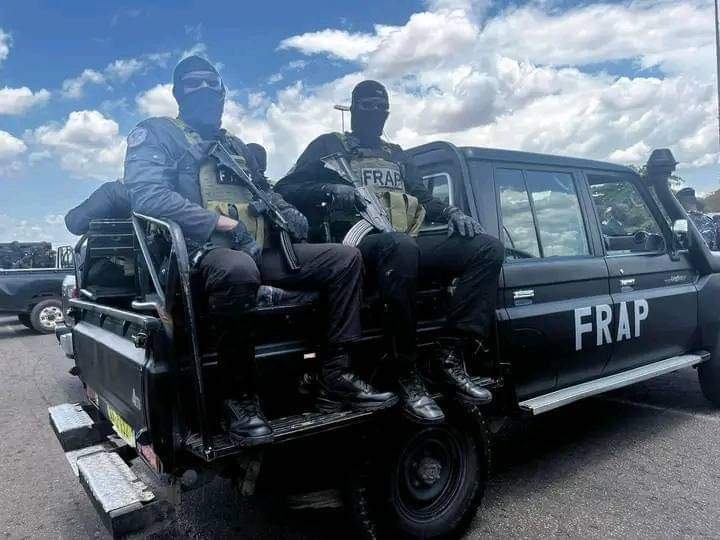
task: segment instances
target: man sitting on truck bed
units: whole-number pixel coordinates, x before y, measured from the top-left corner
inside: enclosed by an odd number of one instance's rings
[[[398,400],[391,392],[379,393],[350,371],[346,345],[360,337],[361,259],[356,248],[332,244],[293,244],[301,267],[295,273],[287,269],[280,251],[272,246],[263,247],[265,225],[262,216],[253,216],[248,212],[249,190],[230,170],[221,170],[208,154],[217,141],[227,148],[238,166],[249,174],[255,186],[267,192],[288,223],[295,241],[301,242],[307,234],[307,221],[301,213],[275,193],[259,173],[257,164],[244,143],[220,128],[226,89],[216,69],[206,59],[191,55],[176,66],[173,76],[173,94],[179,106],[179,118],[151,118],[139,123],[128,136],[124,181],[129,193],[132,209],[138,213],[177,222],[186,236],[194,268],[202,281],[208,311],[217,336],[217,348],[224,381],[231,385],[225,395],[234,394],[238,399],[225,400],[225,418],[230,435],[246,444],[265,442],[272,438],[272,430],[259,409],[252,384],[251,329],[246,312],[254,307],[259,286],[264,283],[295,290],[318,290],[324,295],[329,311],[326,341],[321,358],[321,381],[325,398],[336,403],[369,409],[387,407]]]
[[[443,203],[428,192],[417,169],[399,146],[384,141],[381,137],[389,111],[389,99],[385,87],[376,81],[367,80],[358,84],[351,93],[351,133],[329,133],[316,138],[299,157],[294,173],[279,182],[276,188],[289,201],[307,211],[324,203],[330,205],[329,223],[330,233],[341,237],[360,219],[357,214],[357,191],[351,182],[372,190],[384,204],[395,231],[366,235],[358,244],[370,277],[390,311],[386,332],[394,338],[397,364],[400,368],[399,387],[405,412],[418,421],[428,423],[443,421],[443,412],[429,395],[416,371],[416,292],[418,276],[447,279],[459,278],[455,292],[450,302],[446,326],[435,366],[441,378],[463,399],[477,403],[488,403],[492,397],[488,390],[472,382],[462,362],[462,352],[468,340],[487,341],[494,316],[499,272],[504,258],[504,246],[496,239],[484,233],[479,223],[456,207]],[[345,181],[322,166],[322,159],[338,155],[346,161],[352,177]],[[448,224],[448,235],[416,236],[425,216],[430,220]]]

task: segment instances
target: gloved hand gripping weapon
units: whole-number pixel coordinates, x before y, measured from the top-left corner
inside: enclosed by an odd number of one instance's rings
[[[219,165],[227,169],[238,177],[251,194],[253,199],[250,206],[257,215],[264,214],[279,232],[281,249],[290,270],[295,271],[300,270],[300,264],[293,247],[288,224],[278,208],[274,205],[266,193],[257,188],[248,174],[237,164],[228,151],[221,143],[217,142],[211,148],[209,154],[217,160]]]
[[[393,232],[394,230],[385,208],[377,196],[372,190],[353,181],[354,176],[344,155],[339,152],[320,158],[327,168],[335,172],[345,184],[352,186],[356,192],[357,210],[363,219],[357,222],[346,234],[342,243],[354,247],[358,245],[367,234],[374,230],[381,232]]]

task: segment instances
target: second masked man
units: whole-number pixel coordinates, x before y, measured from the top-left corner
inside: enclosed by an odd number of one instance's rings
[[[287,200],[310,213],[321,204],[330,204],[330,231],[332,236],[341,236],[360,219],[357,215],[357,193],[354,186],[329,177],[323,164],[329,156],[342,156],[349,167],[352,182],[372,190],[387,208],[395,232],[382,232],[365,236],[358,245],[368,271],[368,278],[377,288],[389,312],[387,331],[393,339],[399,373],[399,388],[406,414],[418,422],[431,423],[443,421],[444,413],[428,393],[416,369],[416,290],[419,277],[447,279],[459,278],[450,303],[447,321],[434,367],[443,381],[453,389],[460,398],[476,403],[485,403],[493,399],[489,391],[475,384],[466,372],[462,359],[462,351],[469,340],[482,342],[487,340],[494,317],[498,276],[504,256],[504,248],[498,240],[484,233],[479,223],[456,207],[443,203],[428,192],[416,167],[408,160],[400,147],[380,138],[390,109],[387,90],[380,83],[368,80],[358,84],[352,92],[351,113],[351,133],[327,133],[315,139],[299,157],[293,173],[280,181],[276,188]],[[426,217],[430,221],[448,223],[448,235],[415,237]]]

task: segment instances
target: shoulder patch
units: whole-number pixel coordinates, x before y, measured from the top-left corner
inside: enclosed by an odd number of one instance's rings
[[[135,127],[130,133],[127,138],[127,142],[128,148],[132,148],[137,146],[144,142],[147,136],[147,130],[142,127]]]

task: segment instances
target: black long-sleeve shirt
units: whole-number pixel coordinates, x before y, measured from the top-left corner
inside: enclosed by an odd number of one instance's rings
[[[350,154],[337,133],[328,133],[320,136],[311,142],[297,160],[294,172],[299,174],[290,175],[278,183],[275,188],[287,201],[301,209],[309,207],[321,200],[324,196],[321,186],[328,181],[324,178],[318,163],[322,158],[335,153],[344,154],[349,160]],[[407,193],[417,198],[420,204],[424,205],[427,220],[440,222],[445,221],[443,213],[447,206],[441,201],[433,197],[424,185],[420,172],[411,160],[407,159],[401,147],[393,144],[382,143],[388,150],[387,160],[403,165],[404,172],[404,180]],[[301,174],[304,170],[309,174]]]
[[[118,181],[104,183],[79,205],[68,212],[65,217],[65,223],[69,231],[76,235],[84,235],[89,229],[90,221],[94,219],[127,219],[130,215],[130,204],[126,187]]]

